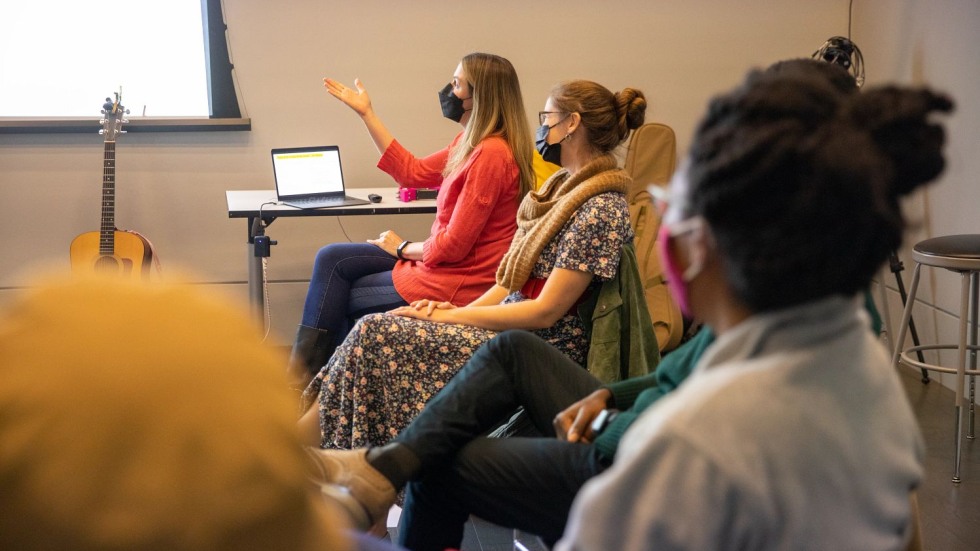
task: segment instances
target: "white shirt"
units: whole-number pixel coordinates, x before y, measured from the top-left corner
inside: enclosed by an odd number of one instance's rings
[[[689,380],[642,415],[624,436],[614,466],[585,485],[573,505],[569,524],[557,550],[733,549],[868,550],[904,548],[909,520],[908,492],[921,480],[922,443],[917,424],[887,353],[870,333],[868,320],[857,301],[838,297],[748,319],[724,334],[708,349]]]

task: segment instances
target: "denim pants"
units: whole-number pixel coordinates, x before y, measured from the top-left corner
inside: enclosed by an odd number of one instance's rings
[[[381,248],[369,243],[334,243],[322,247],[316,255],[309,287],[303,311],[302,325],[333,331],[341,340],[356,319],[368,313],[382,312],[408,303],[396,292],[391,274],[397,260]]]
[[[487,438],[482,436],[522,405],[534,425],[542,434],[553,435],[552,420],[559,412],[598,388],[602,384],[587,371],[535,335],[522,331],[505,331],[485,344],[396,440],[417,454],[422,466],[420,477],[408,483],[399,530],[399,544],[414,550],[458,548],[463,537],[463,525],[471,514],[497,524],[533,533],[555,542],[563,532],[573,499],[583,484],[609,466],[591,444],[571,443],[549,436],[533,438]]]

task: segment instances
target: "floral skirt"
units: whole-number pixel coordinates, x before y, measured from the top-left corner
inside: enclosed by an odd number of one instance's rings
[[[465,364],[479,347],[495,336],[497,332],[465,325],[439,323],[387,314],[372,314],[361,318],[327,364],[304,391],[302,405],[304,411],[318,402],[323,448],[346,449],[383,445],[404,429]],[[588,353],[584,333],[576,327],[578,321],[575,316],[566,316],[553,328],[535,333],[556,345],[581,365]]]

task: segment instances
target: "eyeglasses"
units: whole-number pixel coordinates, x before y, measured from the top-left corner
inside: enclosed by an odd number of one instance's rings
[[[654,205],[661,217],[662,222],[667,228],[667,234],[671,237],[675,237],[687,234],[703,228],[705,221],[702,216],[698,215],[692,216],[673,222],[668,220],[668,211],[671,201],[671,190],[656,184],[652,184],[646,189],[652,196]]]
[[[555,114],[561,114],[565,112],[557,111],[541,111],[538,113],[539,121],[540,125],[545,125],[548,115]]]
[[[657,184],[651,184],[646,188],[652,197],[655,206],[659,214],[663,216],[668,208],[670,201],[670,192],[668,188]]]
[[[705,221],[703,217],[698,215],[672,223],[667,223],[667,232],[669,236],[674,237],[680,236],[700,230],[704,227]]]

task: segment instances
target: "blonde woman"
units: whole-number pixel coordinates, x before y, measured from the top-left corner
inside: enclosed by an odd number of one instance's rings
[[[338,343],[343,340],[350,322],[367,313],[386,311],[425,298],[465,306],[493,285],[496,268],[514,235],[517,205],[534,184],[533,147],[517,74],[509,60],[492,54],[472,53],[462,59],[449,82],[439,93],[443,115],[464,127],[447,147],[421,159],[412,155],[392,136],[374,110],[368,92],[359,80],[351,87],[325,77],[324,88],[361,117],[381,156],[378,167],[393,177],[401,187],[419,188],[438,187],[437,214],[426,241],[410,242],[389,230],[367,243],[342,243],[326,245],[317,254],[303,313],[291,354],[290,375],[295,385],[304,386],[327,361]]]

